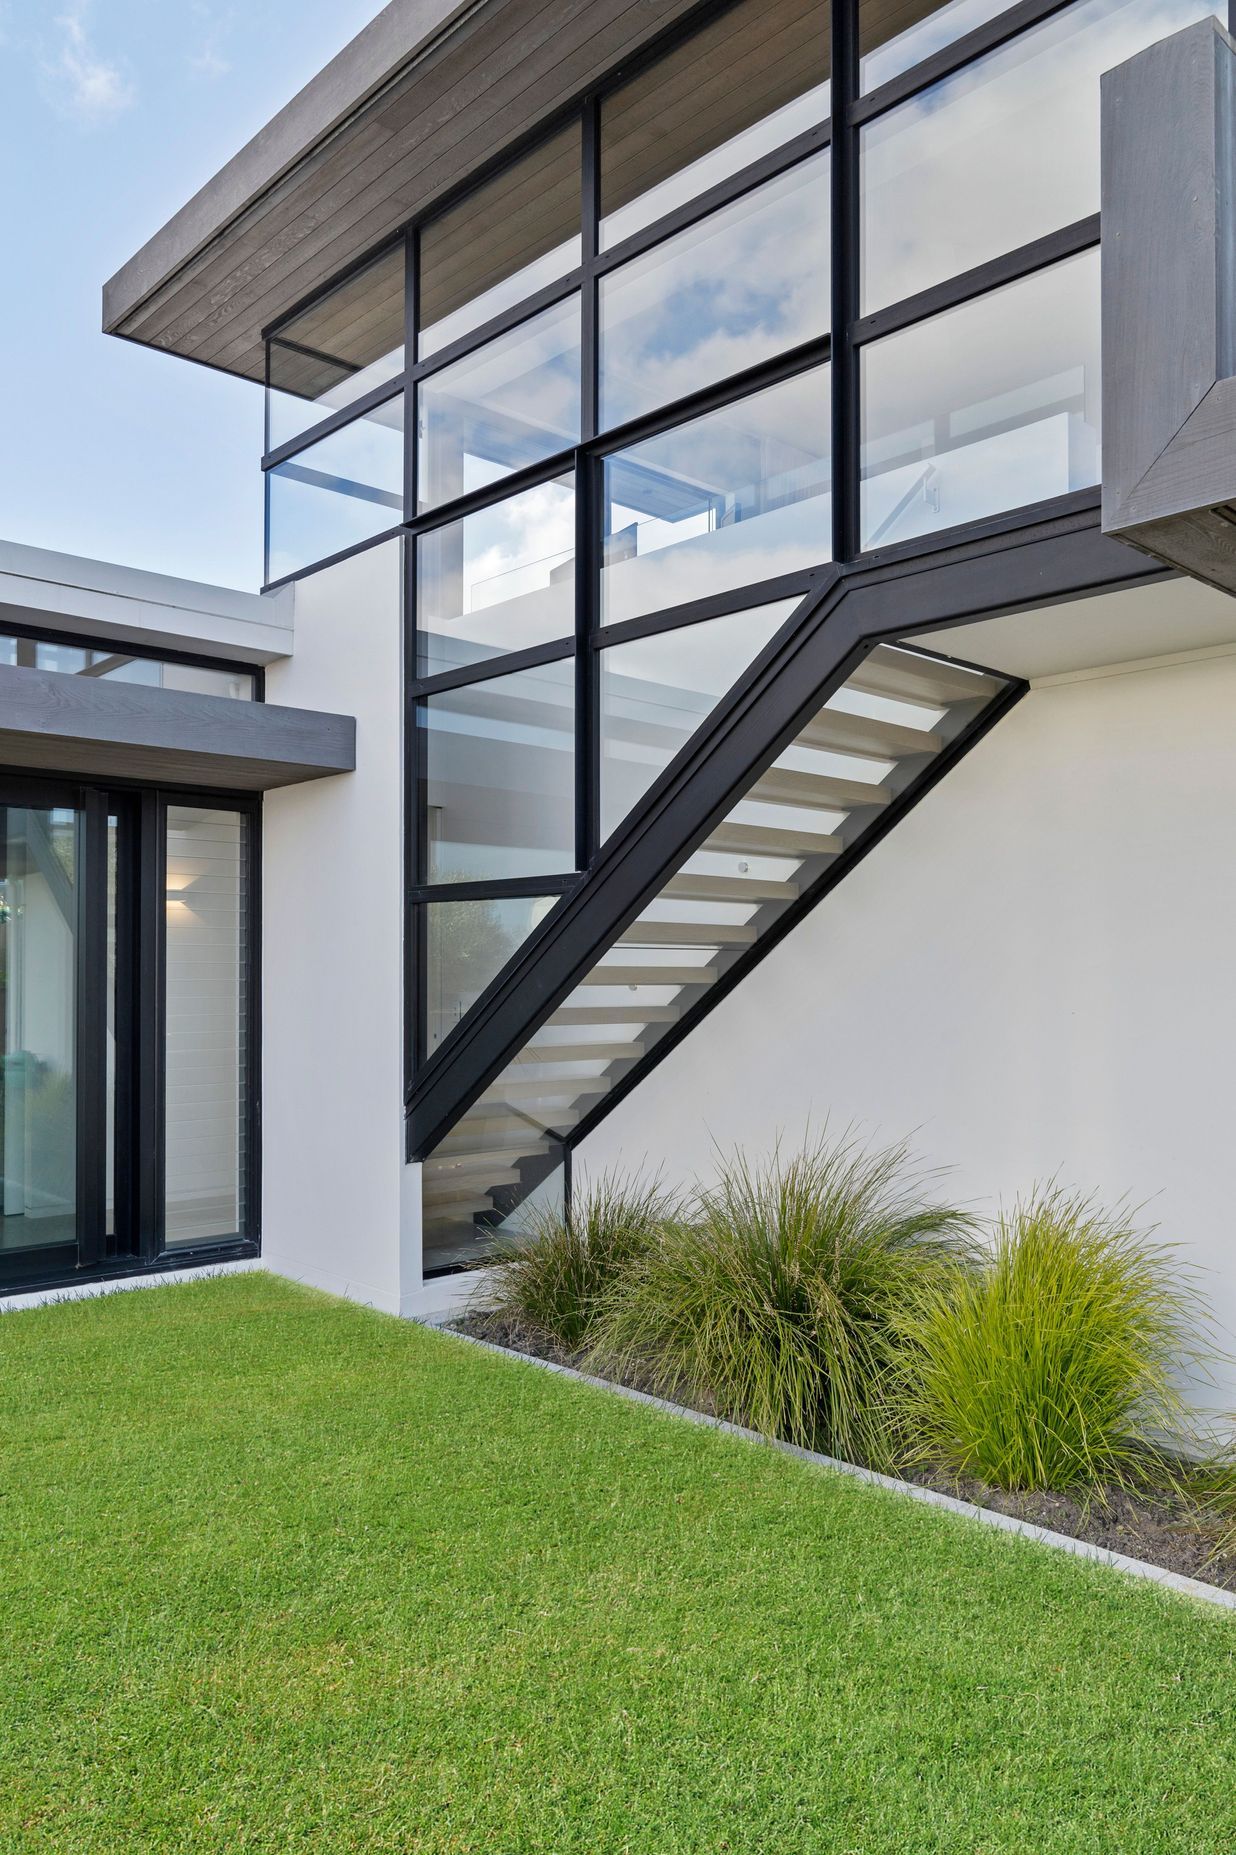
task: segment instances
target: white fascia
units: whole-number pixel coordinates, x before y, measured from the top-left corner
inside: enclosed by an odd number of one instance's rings
[[[265,665],[291,656],[293,639],[293,600],[290,586],[267,594],[256,594],[0,540],[0,625],[20,624],[113,643],[190,652],[253,665]]]

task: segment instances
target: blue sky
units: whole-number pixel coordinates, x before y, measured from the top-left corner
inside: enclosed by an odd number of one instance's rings
[[[100,294],[103,281],[381,8],[378,0],[50,0],[0,0],[0,211],[4,256],[0,277],[0,537],[242,587],[256,587],[261,576],[261,388],[100,334]]]

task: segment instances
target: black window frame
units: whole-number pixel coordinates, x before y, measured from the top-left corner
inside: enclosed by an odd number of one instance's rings
[[[41,774],[0,765],[0,803],[68,807],[80,814],[81,873],[77,899],[75,1120],[77,1132],[77,1232],[72,1246],[0,1254],[0,1297],[257,1257],[261,1247],[261,794],[80,775]],[[167,807],[188,804],[239,813],[247,822],[244,837],[246,924],[240,1187],[241,1227],[234,1233],[192,1245],[166,1246],[164,1191],[166,1054],[164,1040],[166,983],[165,946]],[[107,1156],[105,1079],[106,831],[110,815],[118,819],[118,879],[116,895],[116,1091],[114,1129],[114,1228],[107,1232],[104,1199]],[[257,697],[261,670],[193,653],[121,647],[115,653],[224,669],[253,669]],[[21,636],[109,650],[110,641],[22,626]]]
[[[303,310],[401,240],[405,251],[405,369],[373,392],[264,456],[265,471],[399,393],[405,394],[405,520],[270,585],[283,585],[399,536],[404,544],[405,756],[405,1066],[408,1091],[431,1058],[425,1047],[426,962],[423,906],[466,894],[568,896],[585,877],[599,850],[599,651],[608,645],[819,589],[829,563],[605,627],[600,626],[600,471],[607,455],[825,363],[831,367],[832,562],[896,568],[946,549],[1097,510],[1100,492],[1095,485],[897,543],[862,548],[860,364],[865,347],[1100,245],[1100,222],[1095,213],[873,313],[860,315],[860,134],[864,126],[1076,2],[1072,0],[1016,0],[998,14],[866,94],[860,87],[860,0],[829,0],[831,116],[601,252],[600,113],[606,97],[741,0],[698,5],[626,63],[535,128],[265,330],[268,341]],[[597,429],[600,278],[829,147],[831,297],[827,333],[616,427]],[[424,763],[419,705],[430,694],[573,656],[576,663],[576,874],[459,885],[427,884],[423,859]],[[576,484],[576,612],[574,634],[428,676],[420,676],[416,620],[415,537],[573,470]],[[581,440],[475,491],[418,513],[417,386],[422,381],[578,291],[581,303]],[[416,359],[419,230],[572,122],[581,130],[581,263],[424,360]]]
[[[5,617],[0,623],[0,636],[95,652],[126,659],[137,659],[249,676],[253,679],[252,702],[265,701],[265,670],[264,665],[178,647],[164,647],[153,643],[122,641],[93,633],[61,629]]]

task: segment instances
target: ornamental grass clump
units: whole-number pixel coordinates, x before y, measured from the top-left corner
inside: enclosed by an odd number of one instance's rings
[[[1170,1479],[1172,1460],[1186,1436],[1186,1408],[1175,1378],[1182,1365],[1201,1362],[1196,1339],[1205,1326],[1203,1308],[1166,1247],[1135,1227],[1123,1207],[1110,1211],[1052,1184],[997,1217],[991,1256],[986,1266],[919,1283],[897,1316],[904,1371],[901,1419],[916,1459],[1006,1490],[1094,1489]]]
[[[865,1462],[889,1460],[886,1406],[892,1312],[902,1305],[911,1283],[952,1267],[970,1246],[970,1221],[955,1208],[927,1201],[902,1145],[868,1153],[848,1139],[784,1158],[779,1152],[758,1163],[740,1155],[722,1164],[716,1184],[697,1188],[686,1215],[676,1218],[607,1300],[593,1337],[592,1356],[597,1367],[708,1409],[772,1436]]]
[[[571,1211],[547,1207],[529,1212],[520,1233],[497,1235],[486,1259],[487,1268],[470,1304],[473,1310],[495,1319],[534,1344],[575,1352],[585,1343],[601,1298],[613,1289],[659,1238],[662,1227],[678,1213],[677,1201],[656,1182],[644,1182],[621,1174],[606,1174],[574,1193]]]

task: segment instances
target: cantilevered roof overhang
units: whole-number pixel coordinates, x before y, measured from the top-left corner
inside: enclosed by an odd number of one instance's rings
[[[93,779],[135,779],[224,790],[264,790],[355,770],[356,723],[351,716],[123,680],[98,669],[51,669],[0,663],[0,765],[9,770],[74,774]],[[293,595],[257,595],[0,540],[0,632],[71,642],[99,653],[123,653],[127,645],[143,657],[260,667],[290,656],[293,649]],[[125,667],[118,654],[111,667]]]
[[[355,720],[348,716],[18,667],[0,666],[0,763],[10,769],[204,786],[214,789],[261,791],[351,771],[355,769]]]
[[[383,11],[114,275],[102,293],[104,330],[254,380],[264,378],[263,331],[559,108],[563,108],[693,7],[694,0],[392,0]]]

